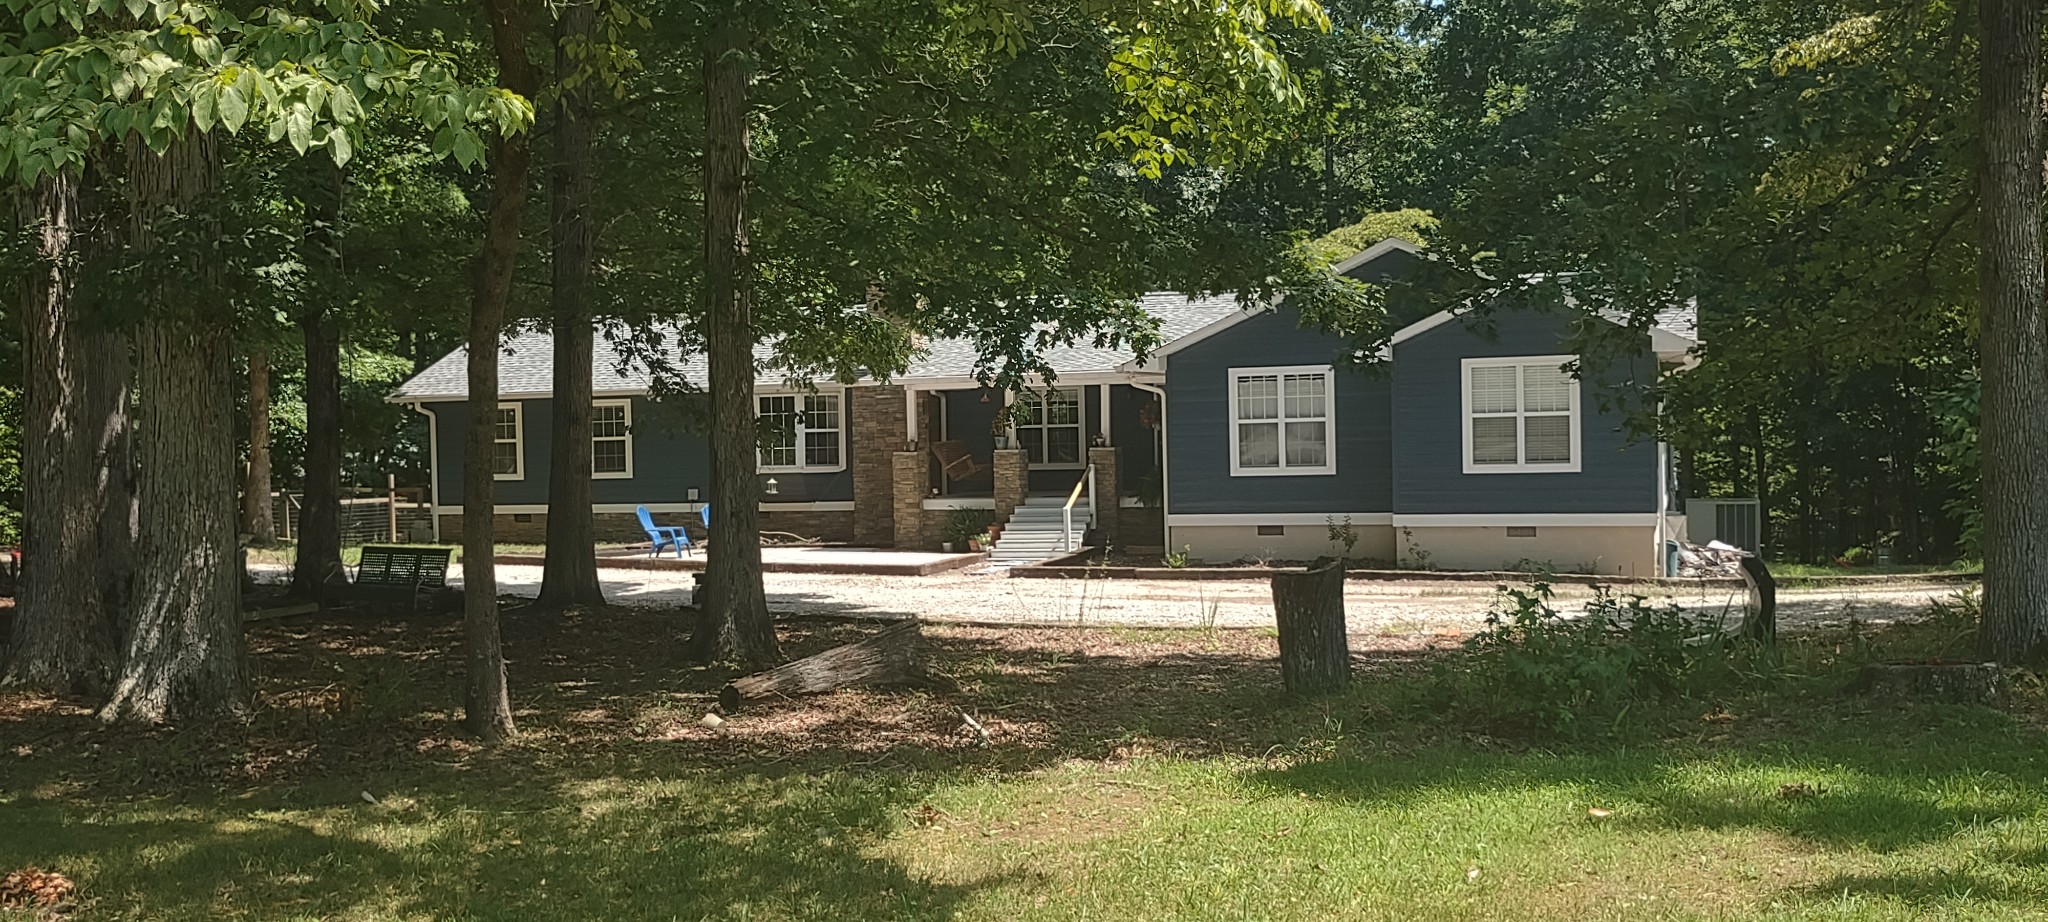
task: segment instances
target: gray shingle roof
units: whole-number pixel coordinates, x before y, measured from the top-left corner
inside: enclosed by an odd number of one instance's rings
[[[552,334],[528,329],[506,339],[499,360],[499,389],[502,396],[541,396],[552,392]],[[1194,332],[1239,310],[1234,294],[1194,298],[1178,293],[1154,292],[1139,299],[1145,311],[1158,321],[1162,345]],[[396,401],[457,399],[467,394],[467,349],[463,348],[450,353],[400,386],[389,399]],[[956,338],[931,339],[897,380],[964,378],[972,376],[978,353],[971,340]],[[593,386],[596,393],[643,393],[651,387],[652,375],[643,362],[625,360],[612,343],[600,337],[593,348]],[[1127,349],[1096,348],[1086,342],[1046,350],[1046,361],[1061,375],[1113,372],[1136,355]],[[708,366],[701,354],[683,355],[671,336],[667,347],[668,359],[693,386],[708,385]],[[776,355],[772,342],[755,347],[756,363],[766,368]],[[783,377],[771,370],[757,379],[764,384],[779,384]]]

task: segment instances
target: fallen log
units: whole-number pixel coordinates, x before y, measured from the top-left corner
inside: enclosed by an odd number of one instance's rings
[[[767,671],[734,679],[720,691],[720,705],[728,713],[736,712],[744,703],[771,698],[815,694],[842,688],[916,684],[924,680],[924,664],[920,624],[914,619],[896,623],[862,640],[832,648]]]

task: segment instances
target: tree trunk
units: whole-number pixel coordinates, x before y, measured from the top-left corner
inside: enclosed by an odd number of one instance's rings
[[[557,104],[554,137],[556,155],[551,185],[553,364],[553,425],[545,558],[539,603],[550,606],[602,606],[605,601],[597,573],[592,505],[592,467],[593,333],[589,294],[594,255],[591,215],[596,149],[596,125],[591,100],[591,81],[569,53],[570,42],[590,36],[594,18],[593,0],[574,0],[563,7],[557,23],[557,72],[562,88]]]
[[[270,366],[268,346],[258,346],[252,349],[248,358],[249,415],[249,441],[248,462],[243,493],[243,515],[242,532],[251,536],[253,543],[269,544],[275,541],[271,495],[272,476],[269,432],[271,409],[269,378]]]
[[[187,134],[159,156],[131,139],[128,161],[132,208],[130,244],[155,274],[168,267],[173,271],[147,280],[142,293],[147,309],[138,339],[139,533],[134,621],[118,680],[101,718],[152,723],[180,723],[245,712],[248,689],[240,611],[240,563],[237,549],[231,340],[227,319],[219,309],[219,267],[209,222],[191,213],[213,197],[220,163],[215,137],[188,127]]]
[[[2048,316],[2044,316],[2043,185],[2041,0],[1981,0],[1982,41],[1980,67],[1980,306],[1982,525],[1985,572],[1980,640],[1986,655],[2002,663],[2037,663],[2048,653],[2048,466],[2041,463],[2048,455]]]
[[[104,329],[86,306],[78,277],[97,252],[90,228],[95,216],[87,181],[70,174],[45,177],[18,198],[20,224],[34,235],[38,265],[22,278],[20,291],[25,373],[22,458],[24,473],[24,565],[8,661],[0,664],[0,682],[84,695],[103,695],[115,677],[126,610],[133,503],[128,449],[128,376],[132,370],[126,340]]]
[[[713,504],[706,569],[707,599],[692,645],[700,661],[738,660],[757,667],[780,660],[779,649],[765,600],[759,543],[752,314],[747,202],[750,148],[747,92],[751,35],[744,2],[726,5],[712,27],[703,62],[706,100],[704,168],[707,352],[710,379]]]
[[[298,318],[306,355],[305,392],[307,418],[301,519],[295,532],[296,546],[291,595],[317,601],[327,586],[347,580],[341,557],[341,520],[342,414],[339,328],[328,293],[342,285],[338,235],[343,199],[344,173],[327,158],[314,155],[302,161],[310,175],[304,199],[305,219],[303,250],[311,280],[306,300]]]
[[[1351,667],[1343,596],[1345,573],[1344,562],[1322,557],[1304,571],[1275,573],[1271,578],[1284,687],[1292,694],[1314,694],[1336,691],[1348,685]]]
[[[465,721],[469,730],[485,743],[507,739],[515,732],[502,649],[494,565],[494,431],[497,406],[499,351],[520,244],[530,162],[530,132],[500,136],[492,142],[492,183],[485,237],[477,263],[468,336],[468,416],[463,474],[463,556],[465,641],[467,682]],[[520,0],[485,0],[501,87],[530,100],[538,93],[538,75],[526,53],[526,15]]]

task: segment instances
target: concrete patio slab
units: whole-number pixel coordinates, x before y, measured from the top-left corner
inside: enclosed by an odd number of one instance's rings
[[[838,546],[770,546],[762,548],[764,572],[859,574],[868,575],[923,576],[960,569],[987,562],[985,553],[954,554]],[[669,554],[650,558],[643,549],[622,548],[601,550],[596,561],[599,568],[668,571],[701,571],[706,564],[702,551],[679,558]],[[541,566],[544,558],[534,555],[499,555],[494,559],[501,564],[520,566]]]

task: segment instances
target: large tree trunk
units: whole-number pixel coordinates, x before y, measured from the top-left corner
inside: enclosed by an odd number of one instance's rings
[[[204,221],[191,213],[207,204],[215,191],[219,160],[215,138],[190,129],[159,156],[133,141],[128,152],[132,245],[152,268],[176,266],[173,273],[147,280],[142,296],[148,309],[138,338],[139,374],[137,409],[140,529],[137,560],[135,614],[118,680],[101,714],[104,720],[177,723],[245,712],[248,687],[240,609],[236,524],[231,335],[217,295],[219,266]],[[166,235],[174,211],[177,234]]]
[[[309,175],[304,201],[305,228],[302,246],[312,284],[297,319],[304,342],[307,428],[303,466],[304,477],[302,515],[294,534],[296,545],[291,594],[301,599],[320,599],[326,586],[347,579],[341,557],[341,523],[342,411],[339,331],[329,292],[341,285],[338,230],[342,210],[344,173],[326,157],[314,156],[302,161]]]
[[[127,341],[105,329],[86,305],[79,278],[96,254],[91,227],[97,216],[87,181],[70,174],[45,177],[18,198],[20,224],[33,234],[39,264],[20,281],[24,364],[24,564],[9,658],[0,668],[0,682],[86,695],[104,694],[115,677],[126,611],[133,505],[128,443],[128,377],[132,370]]]
[[[706,134],[703,173],[705,212],[707,353],[710,379],[713,505],[706,571],[707,599],[692,647],[702,661],[737,660],[760,667],[780,659],[772,621],[766,609],[758,531],[753,347],[755,336],[751,314],[747,203],[750,148],[747,93],[751,36],[744,3],[732,3],[721,10],[705,48],[704,68]]]
[[[2048,456],[2048,316],[2044,316],[2043,185],[2041,0],[1981,0],[1980,137],[1982,147],[1979,202],[1981,415],[1984,593],[1980,638],[1985,654],[2005,663],[2035,662],[2048,652],[2048,466],[2041,461]]]
[[[554,137],[556,155],[551,185],[553,364],[553,426],[544,573],[538,602],[551,606],[601,606],[605,602],[597,573],[592,506],[592,465],[593,333],[589,294],[594,255],[591,215],[597,135],[589,76],[578,74],[579,64],[569,52],[571,42],[590,36],[594,18],[593,0],[573,0],[562,9],[557,25],[557,78],[563,88],[557,103]]]
[[[470,731],[485,742],[497,742],[515,733],[502,649],[494,565],[494,428],[498,397],[498,356],[519,249],[530,162],[530,133],[497,137],[492,144],[492,185],[485,237],[477,262],[468,335],[468,414],[463,475],[463,569],[467,690],[464,719]],[[537,94],[538,76],[526,53],[526,15],[520,0],[484,0],[502,87],[530,100]]]
[[[268,544],[275,541],[271,495],[272,472],[269,433],[271,410],[270,383],[270,356],[268,347],[259,345],[251,349],[248,358],[249,422],[249,451],[243,495],[243,513],[242,532],[249,535],[255,543]]]

